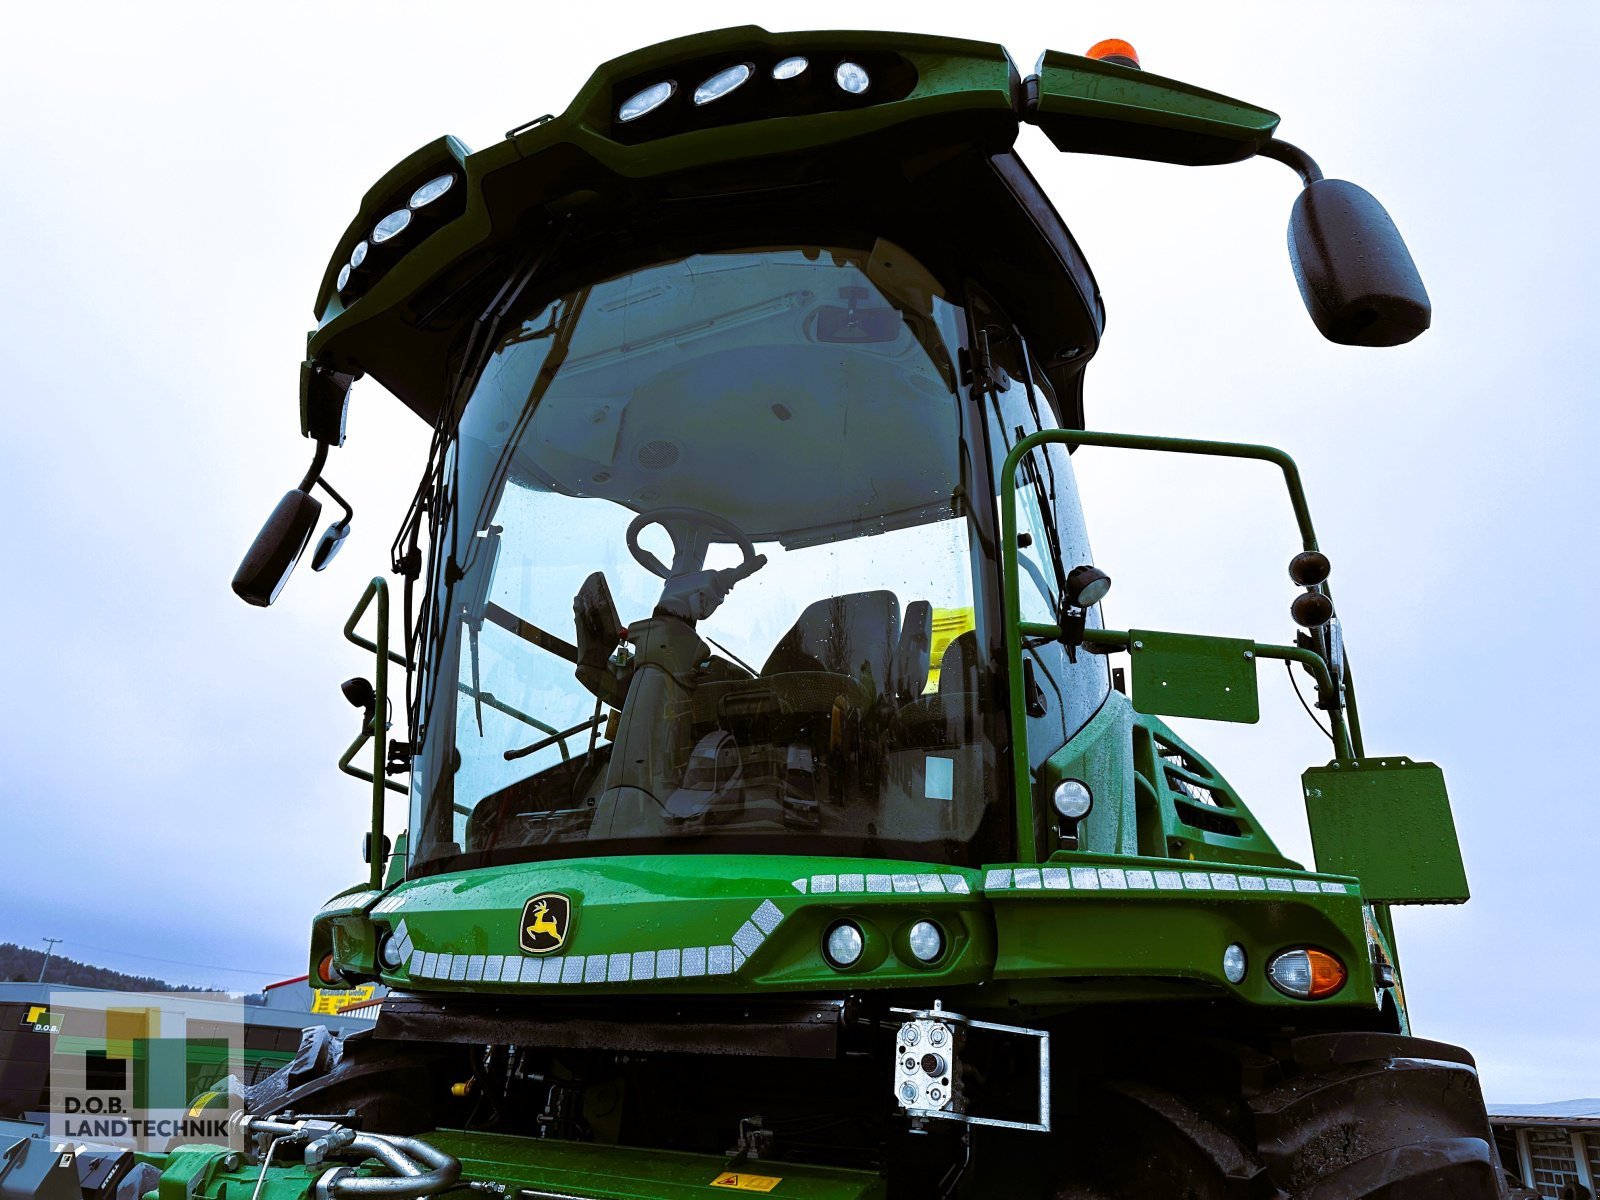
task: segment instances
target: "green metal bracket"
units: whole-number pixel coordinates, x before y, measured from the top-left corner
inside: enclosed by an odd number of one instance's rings
[[[1259,720],[1259,702],[1253,641],[1248,640],[1130,629],[1128,647],[1132,656],[1133,676],[1132,701],[1135,710],[1148,715],[1183,716],[1251,724]]]
[[[1251,158],[1273,134],[1280,120],[1277,114],[1177,80],[1089,58],[1048,51],[1040,61],[1037,103],[1029,117],[1061,151],[1104,154],[1188,165],[1215,165]]]
[[[389,650],[389,595],[386,580],[375,576],[368,585],[344,626],[344,636],[353,643],[376,654],[374,685],[374,715],[339,761],[341,771],[372,784],[371,844],[369,888],[382,888],[385,857],[378,849],[383,845],[384,831],[385,789],[406,795],[407,788],[385,778],[388,704],[388,667],[391,661],[408,668],[408,660]],[[355,632],[355,628],[375,598],[377,602],[376,641],[368,640]],[[373,746],[373,766],[370,772],[352,765],[355,757],[369,740]]]
[[[1437,766],[1398,757],[1333,763],[1305,771],[1302,780],[1318,871],[1359,876],[1364,898],[1377,903],[1462,903],[1470,896],[1442,769]]]

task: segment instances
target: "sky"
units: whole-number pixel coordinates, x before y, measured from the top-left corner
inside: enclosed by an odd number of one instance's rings
[[[1345,623],[1370,748],[1444,766],[1474,895],[1469,905],[1399,911],[1400,952],[1416,1032],[1473,1049],[1491,1099],[1513,1102],[1600,1095],[1592,757],[1596,735],[1596,524],[1589,498],[1598,393],[1594,360],[1600,8],[1592,4],[860,4],[565,5],[420,4],[12,6],[1,51],[0,354],[8,432],[0,439],[1,587],[0,702],[0,936],[123,970],[243,989],[304,972],[309,918],[324,898],[358,878],[368,792],[333,767],[359,722],[336,686],[371,665],[339,632],[366,579],[379,572],[421,465],[426,431],[372,380],[355,385],[348,446],[333,453],[327,476],[356,505],[355,533],[327,573],[300,572],[270,612],[242,605],[227,583],[261,520],[310,460],[297,428],[297,371],[327,257],[368,185],[408,152],[448,131],[480,149],[539,113],[561,110],[600,61],[671,36],[751,21],[771,29],[898,28],[1002,41],[1025,71],[1044,47],[1078,52],[1107,35],[1132,40],[1148,68],[1275,109],[1283,136],[1379,196],[1405,233],[1434,301],[1434,329],[1406,348],[1367,351],[1324,343],[1302,310],[1283,244],[1297,180],[1273,161],[1197,169],[1059,155],[1031,129],[1019,145],[1094,264],[1110,317],[1086,383],[1089,427],[1274,443],[1299,459]],[[1115,578],[1108,623],[1288,641],[1293,517],[1270,469],[1086,451],[1077,456],[1098,562]],[[1264,675],[1260,726],[1186,726],[1293,857],[1311,859],[1297,775],[1330,755],[1280,677]]]

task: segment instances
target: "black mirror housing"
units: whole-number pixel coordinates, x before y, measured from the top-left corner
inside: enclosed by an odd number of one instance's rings
[[[1288,230],[1288,245],[1293,268],[1305,305],[1319,331],[1329,340],[1343,345],[1392,346],[1410,342],[1431,325],[1431,303],[1416,266],[1394,222],[1376,198],[1362,188],[1345,180],[1319,179],[1304,188],[1293,207]]]
[[[274,602],[306,547],[321,514],[321,504],[307,492],[297,488],[287,493],[276,506],[242,560],[232,582],[232,590],[249,604],[265,607]]]
[[[350,531],[351,527],[348,521],[340,521],[332,524],[325,530],[314,551],[311,564],[314,571],[321,572],[329,565],[344,543]]]

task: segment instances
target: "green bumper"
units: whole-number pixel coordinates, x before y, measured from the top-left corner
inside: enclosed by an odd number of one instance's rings
[[[329,941],[347,974],[370,972],[374,944],[387,937],[400,965],[381,979],[395,989],[421,993],[558,995],[733,994],[874,989],[936,989],[950,1006],[981,1007],[1000,983],[1013,999],[1057,1003],[1200,988],[1258,1006],[1303,1006],[1272,988],[1262,970],[1269,956],[1288,946],[1309,944],[1335,953],[1350,970],[1347,984],[1321,1005],[1376,1007],[1364,900],[1354,879],[1284,869],[1075,854],[1040,865],[998,865],[976,871],[914,863],[773,856],[658,856],[548,862],[489,868],[407,882],[380,898],[367,892],[330,908],[319,921],[318,942]],[[520,944],[524,910],[532,899],[563,896],[571,912],[560,946],[528,954]],[[825,932],[840,919],[853,921],[864,931],[864,955],[849,970],[832,967],[821,953]],[[912,924],[934,919],[946,933],[946,951],[932,963],[919,962],[906,944]],[[1234,942],[1245,948],[1250,970],[1238,984],[1223,977],[1222,954]]]

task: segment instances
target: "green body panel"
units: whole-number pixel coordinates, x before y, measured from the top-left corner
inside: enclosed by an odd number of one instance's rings
[[[1060,150],[1150,159],[1186,165],[1222,164],[1250,158],[1272,135],[1280,120],[1275,113],[1178,81],[1112,63],[1051,51],[1041,57],[1035,121]]]
[[[1143,714],[1191,717],[1254,724],[1260,719],[1254,644],[1251,640],[1130,629],[1134,708]]]
[[[465,1176],[502,1182],[514,1189],[539,1188],[610,1200],[720,1200],[751,1192],[711,1183],[731,1170],[729,1158],[658,1150],[638,1150],[615,1146],[520,1138],[487,1134],[447,1131],[428,1137],[429,1143],[461,1159]],[[732,1172],[781,1179],[771,1195],[809,1200],[876,1200],[884,1195],[884,1179],[872,1173],[764,1160],[732,1164]]]
[[[1133,755],[1138,794],[1140,855],[1181,860],[1247,864],[1301,870],[1300,864],[1284,857],[1233,788],[1210,763],[1157,718],[1142,715],[1134,728]]]
[[[1197,981],[1256,1005],[1299,1005],[1273,990],[1260,969],[1251,969],[1241,985],[1228,984],[1222,973],[1222,955],[1229,943],[1241,943],[1253,965],[1288,945],[1316,945],[1336,953],[1350,969],[1350,978],[1338,994],[1323,1003],[1374,1006],[1359,887],[1354,880],[1278,870],[1216,870],[1216,864],[1179,863],[1166,859],[1112,858],[1064,852],[1042,867],[990,868],[983,889],[994,910],[998,941],[996,978],[1071,980],[1128,979]]]
[[[1370,759],[1311,768],[1302,775],[1305,799],[1317,863],[1323,869],[1360,875],[1366,896],[1375,901],[1395,903],[1462,903],[1470,896],[1442,770],[1435,765],[1402,758]]]
[[[370,370],[405,402],[428,417],[448,388],[447,345],[416,325],[415,298],[431,286],[464,281],[498,254],[523,255],[531,229],[587,205],[600,190],[727,163],[774,157],[802,157],[823,147],[887,136],[901,137],[920,127],[937,129],[939,138],[1002,150],[1016,140],[1020,83],[1005,50],[997,44],[913,34],[869,33],[770,33],[748,25],[654,45],[600,66],[565,111],[464,159],[466,210],[413,244],[347,307],[334,287],[339,268],[382,215],[402,205],[415,163],[460,143],[440,138],[391,171],[365,198],[330,259],[314,307],[319,327],[309,335],[307,358],[348,370]],[[667,76],[687,62],[730,60],[752,52],[825,54],[831,52],[891,52],[911,65],[916,85],[902,98],[794,119],[773,116],[628,142],[615,140],[613,116],[624,81],[650,75]]]
[[[501,1184],[512,1197],[526,1189],[534,1196],[555,1194],[597,1200],[718,1200],[750,1192],[711,1183],[728,1175],[730,1160],[726,1157],[441,1129],[422,1140],[462,1162],[462,1180]],[[217,1146],[196,1144],[166,1154],[140,1156],[163,1172],[155,1192],[155,1200],[304,1200],[330,1165],[278,1161],[264,1169]],[[885,1181],[875,1173],[764,1160],[733,1164],[733,1172],[781,1180],[770,1194],[802,1200],[881,1200]]]
[[[1036,786],[1039,796],[1050,796],[1061,781],[1073,778],[1087,785],[1095,801],[1090,813],[1078,827],[1081,849],[1102,854],[1139,854],[1133,754],[1133,730],[1136,717],[1126,697],[1113,691],[1088,723],[1038,768]]]
[[[350,977],[371,976],[375,971],[375,932],[366,912],[381,896],[380,892],[361,885],[356,885],[330,899],[313,918],[309,952],[308,975],[319,982],[319,963],[331,952],[340,969]]]
[[[1218,983],[1223,947],[1241,940],[1254,960],[1291,944],[1316,944],[1338,952],[1352,969],[1352,983],[1329,1003],[1373,1006],[1372,992],[1355,986],[1365,960],[1362,903],[1355,881],[1266,866],[1249,868],[1064,851],[1044,864],[996,865],[975,872],[916,863],[779,856],[646,856],[564,861],[480,869],[402,884],[371,909],[369,925],[398,939],[402,968],[380,976],[393,989],[433,993],[631,994],[937,988],[952,1002],[982,1007],[986,982],[1049,977],[1070,982],[1110,977],[1151,986],[1175,982]],[[573,916],[558,950],[530,955],[519,947],[520,918],[527,900],[552,891],[570,898]],[[825,930],[844,917],[857,922],[866,937],[861,961],[845,971],[830,966],[820,951]],[[938,921],[947,933],[948,951],[931,967],[918,964],[905,945],[908,927],[924,917]],[[1258,980],[1233,994],[1258,1004],[1294,1004]],[[1067,988],[1054,996],[1062,1004],[1093,997],[1093,990]],[[370,958],[339,966],[349,974],[371,976]]]
[[[412,947],[403,970],[383,977],[394,986],[426,991],[537,990],[637,990],[641,984],[655,991],[794,990],[838,985],[842,977],[821,958],[822,935],[835,920],[856,919],[866,936],[866,952],[848,974],[852,986],[957,986],[986,979],[993,961],[993,938],[988,911],[975,891],[976,872],[921,863],[779,856],[662,855],[569,860],[488,868],[408,882],[395,889],[370,914]],[[519,943],[521,913],[529,899],[553,891],[569,898],[572,916],[559,949],[543,955],[523,953]],[[915,920],[932,915],[947,931],[949,948],[940,963],[925,968],[896,949]]]

